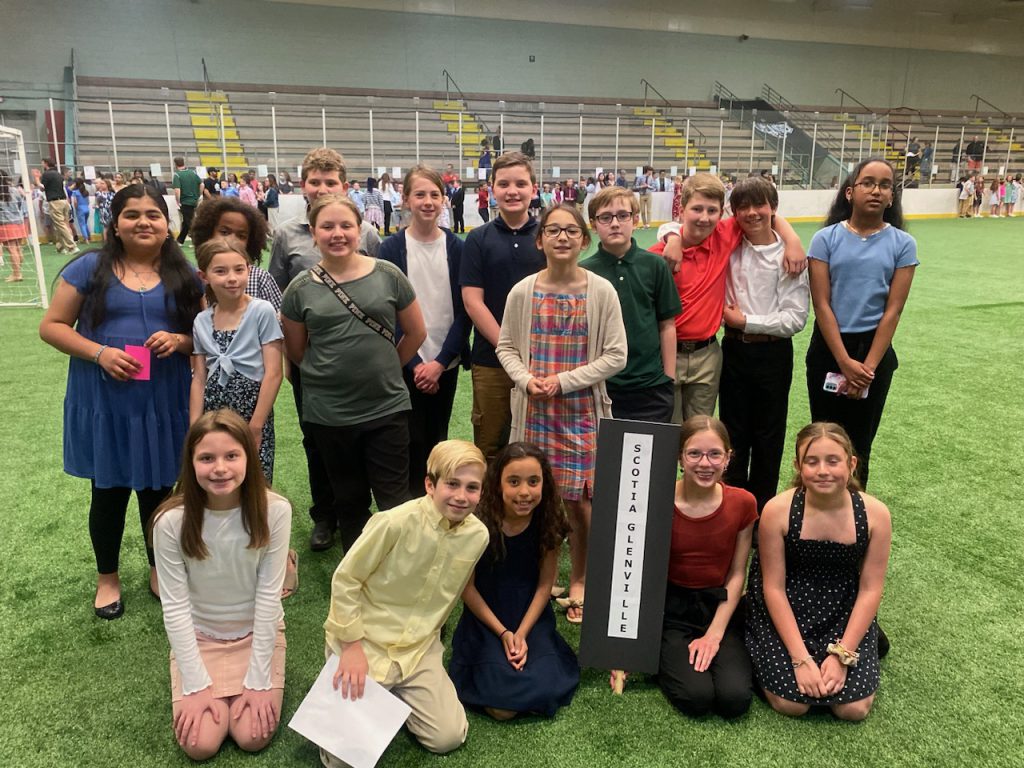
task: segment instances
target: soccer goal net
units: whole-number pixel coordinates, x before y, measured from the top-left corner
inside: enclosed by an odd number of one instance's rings
[[[48,297],[39,242],[39,227],[44,197],[35,193],[37,182],[28,168],[22,132],[16,129],[0,125],[0,306],[48,306]]]

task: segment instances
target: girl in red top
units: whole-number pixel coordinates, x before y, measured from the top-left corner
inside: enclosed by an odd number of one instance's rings
[[[680,461],[683,476],[676,484],[670,561],[658,683],[671,703],[686,715],[697,716],[712,712],[729,719],[746,713],[751,699],[751,663],[744,645],[742,622],[732,622],[742,591],[757,510],[755,498],[745,490],[724,485],[720,480],[732,454],[727,430],[719,420],[708,416],[694,416],[682,424]]]
[[[489,221],[489,195],[488,184],[483,182],[477,187],[478,209],[478,213],[483,222],[486,223]]]

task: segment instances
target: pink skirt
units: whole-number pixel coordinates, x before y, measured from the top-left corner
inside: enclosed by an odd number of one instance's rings
[[[371,224],[375,225],[379,228],[383,226],[384,222],[383,211],[375,206],[368,206],[365,210],[364,219]]]
[[[0,224],[0,242],[6,243],[16,241],[21,241],[26,239],[28,235],[28,229],[27,222],[18,222],[6,224]]]
[[[251,655],[252,633],[236,640],[218,640],[197,632],[196,636],[201,658],[212,681],[212,693],[215,698],[229,698],[241,694]],[[271,664],[271,689],[284,689],[286,641],[283,622],[278,628]],[[172,693],[172,702],[180,702],[183,698],[181,676],[172,650],[170,656],[170,674]]]

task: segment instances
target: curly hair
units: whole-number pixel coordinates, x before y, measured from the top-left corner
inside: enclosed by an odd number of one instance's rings
[[[506,553],[502,524],[505,512],[502,494],[502,476],[506,467],[513,461],[529,458],[535,459],[540,464],[542,479],[542,497],[533,514],[540,524],[539,552],[541,559],[550,550],[558,548],[569,533],[570,527],[565,514],[549,460],[542,450],[532,443],[514,442],[502,449],[490,464],[484,479],[480,500],[476,512],[477,517],[486,525],[490,534],[490,551],[495,561],[503,560]]]
[[[203,203],[197,208],[190,230],[194,246],[197,250],[201,245],[215,236],[215,230],[223,213],[237,213],[245,216],[249,229],[246,250],[253,265],[259,266],[268,235],[268,224],[258,210],[234,197],[221,197]]]

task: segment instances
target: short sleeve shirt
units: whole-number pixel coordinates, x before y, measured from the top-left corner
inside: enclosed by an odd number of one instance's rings
[[[841,222],[821,229],[813,236],[808,252],[808,258],[828,263],[831,292],[830,304],[841,333],[858,333],[874,330],[881,320],[896,269],[918,265],[916,241],[903,230],[890,226],[866,237],[855,234]]]
[[[669,581],[678,586],[694,589],[718,588],[724,585],[735,551],[737,535],[758,520],[756,500],[748,491],[722,484],[723,494],[722,503],[714,512],[703,518],[689,517],[676,508],[673,517],[670,554]]]
[[[628,355],[625,369],[608,380],[608,385],[614,388],[650,388],[672,380],[663,371],[659,322],[675,318],[682,308],[670,272],[663,258],[639,248],[634,238],[630,249],[623,257],[618,258],[599,247],[596,254],[582,262],[581,266],[608,280],[614,287],[618,295],[628,340]]]
[[[284,317],[306,326],[310,343],[300,364],[304,421],[327,426],[347,426],[362,423],[410,409],[410,401],[395,346],[354,316],[329,288],[306,271],[290,283],[283,296],[281,312]],[[397,313],[409,306],[415,297],[411,283],[399,269],[388,262],[378,261],[368,275],[340,284],[360,309],[394,333],[397,325]]]
[[[181,205],[192,206],[197,206],[200,196],[201,181],[194,170],[187,168],[179,171],[175,171],[172,184],[174,189],[180,189],[180,201]]]

